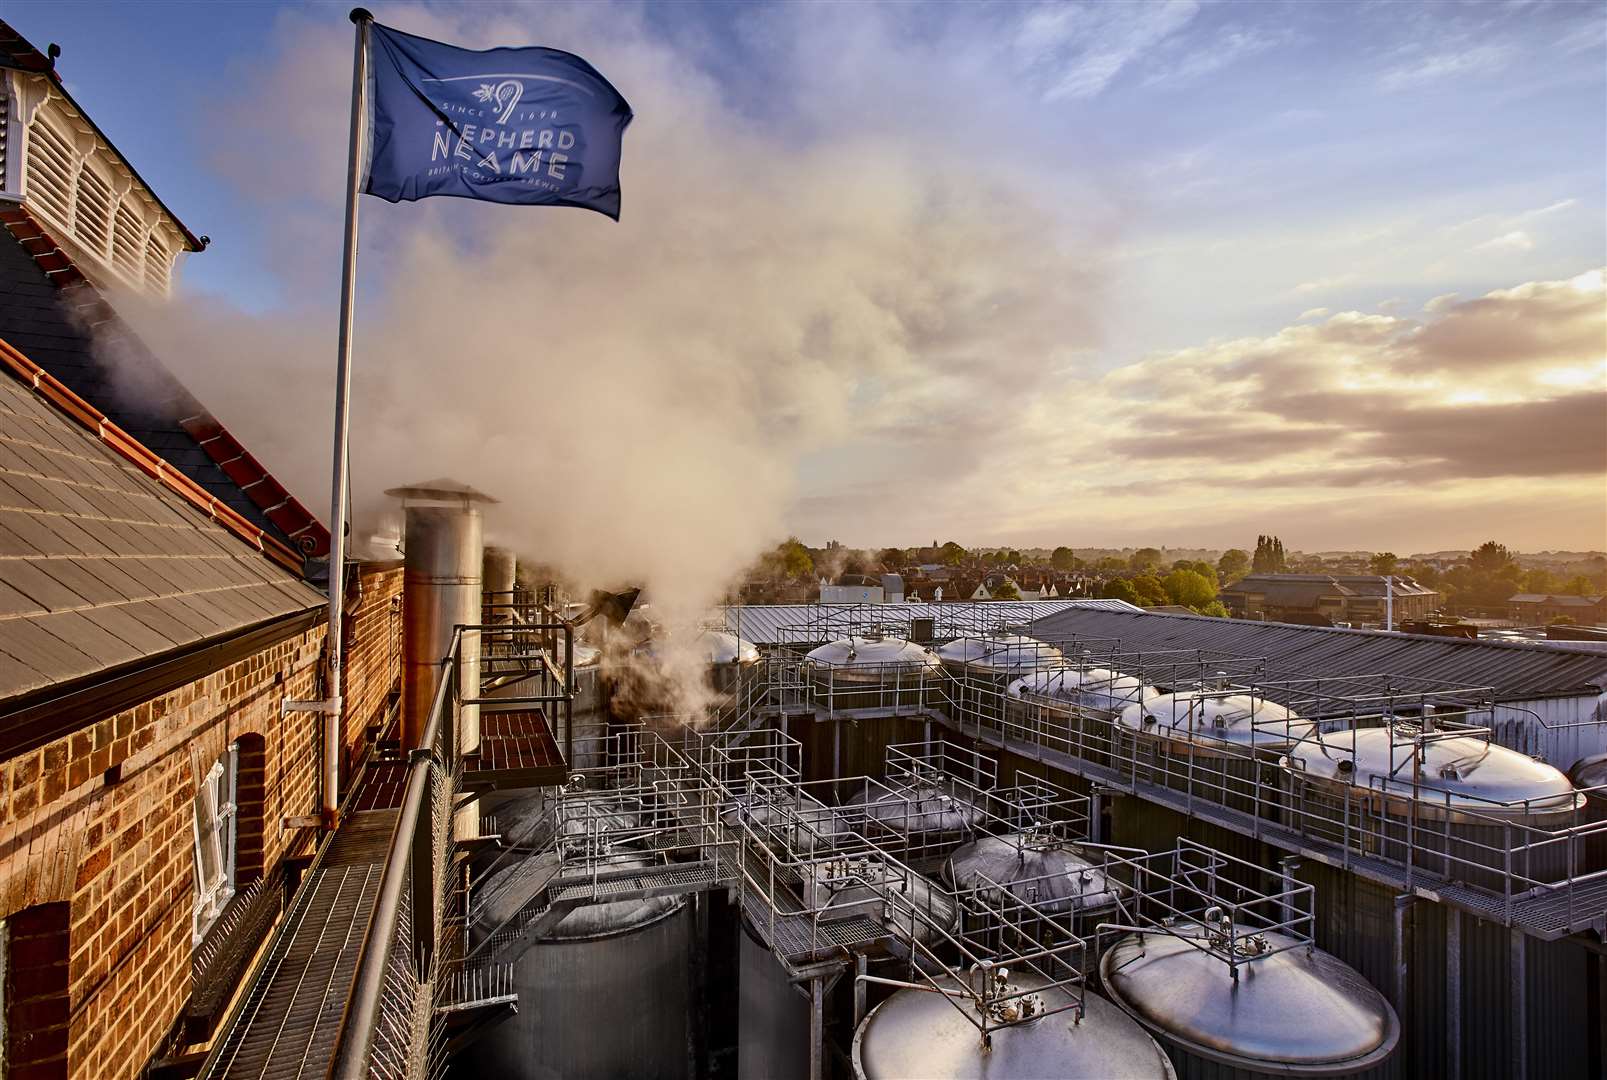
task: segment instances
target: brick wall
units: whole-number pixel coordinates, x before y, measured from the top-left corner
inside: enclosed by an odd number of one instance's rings
[[[345,701],[344,742],[349,750],[362,747],[367,726],[381,723],[400,672],[401,628],[401,601],[404,571],[400,565],[363,564],[360,569],[361,599],[354,609],[348,608],[344,649],[343,697]]]

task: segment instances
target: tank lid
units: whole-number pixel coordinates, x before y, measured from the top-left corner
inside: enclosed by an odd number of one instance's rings
[[[1240,694],[1204,696],[1191,693],[1161,695],[1129,706],[1119,715],[1119,723],[1128,728],[1190,741],[1228,743],[1249,747],[1286,745],[1314,735],[1317,726],[1283,706],[1251,694]]]
[[[716,630],[703,630],[698,637],[699,646],[707,656],[709,663],[719,665],[735,663],[745,664],[755,662],[759,659],[759,652],[751,642],[744,640],[739,641],[736,635],[728,632]]]
[[[1521,806],[1506,808],[1499,804],[1530,802],[1531,809],[1541,811],[1570,810],[1582,799],[1567,776],[1553,766],[1494,743],[1467,736],[1444,738],[1423,744],[1420,772],[1413,769],[1414,747],[1409,735],[1396,729],[1381,727],[1335,732],[1305,743],[1290,753],[1311,774],[1411,797],[1415,774],[1419,779],[1423,802],[1494,814],[1523,811]]]
[[[1058,648],[1033,638],[1017,635],[961,637],[937,647],[936,654],[942,662],[972,665],[979,668],[1018,670],[1058,667],[1066,661]]]
[[[794,851],[805,852],[835,845],[848,836],[851,831],[834,810],[806,794],[795,794],[783,791],[760,791],[754,790],[737,796],[724,808],[723,819],[729,827],[743,820],[758,830],[771,829],[783,834],[786,842]]]
[[[554,854],[534,856],[495,874],[480,888],[474,915],[474,927],[477,935],[490,934],[534,900],[551,879],[560,862]],[[679,908],[685,902],[681,896],[661,896],[590,905],[574,909],[544,935],[542,941],[574,941],[619,934],[650,924]],[[655,865],[654,859],[642,852],[608,856],[599,869],[613,871]],[[584,874],[586,869],[578,862],[564,868],[565,873]]]
[[[963,831],[978,824],[983,816],[981,810],[968,798],[950,791],[941,783],[919,781],[912,784],[893,786],[890,790],[864,782],[845,802],[845,806],[863,809],[865,815],[898,832],[918,833],[927,832],[950,833]]]
[[[386,490],[385,495],[406,500],[457,503],[468,503],[477,502],[495,504],[498,500],[463,483],[445,478],[439,478],[425,481]]]
[[[882,665],[900,665],[909,670],[937,667],[939,661],[931,651],[922,646],[901,638],[887,637],[869,637],[857,635],[837,640],[818,647],[808,653],[806,660],[835,667],[868,667]]]
[[[1031,672],[1011,682],[1006,689],[1007,696],[1013,697],[1034,696],[1096,706],[1104,700],[1114,704],[1146,700],[1160,695],[1160,691],[1136,678],[1102,668],[1079,669],[1062,667]]]
[[[1014,833],[1006,835],[985,837],[956,849],[945,867],[945,873],[958,889],[982,887],[986,880],[1005,886],[1014,897],[1052,912],[1090,910],[1113,905],[1122,889],[1072,845],[1046,840],[1029,833]]]
[[[1081,1020],[1073,1009],[1064,1009],[1071,995],[1033,973],[1024,971],[1011,974],[1010,984],[1019,990],[1038,993],[1046,1008],[1064,1010],[993,1031],[989,1050],[984,1050],[977,1028],[961,1010],[975,1007],[930,991],[901,989],[871,1011],[856,1031],[851,1052],[855,1076],[866,1080],[918,1077],[934,1080],[979,1080],[983,1078],[1054,1077],[1070,1080],[1172,1080],[1176,1075],[1165,1054],[1145,1030],[1112,1004],[1091,993],[1084,994]]]
[[[1576,787],[1581,788],[1589,788],[1607,785],[1607,753],[1585,758],[1575,763],[1571,770],[1571,776]],[[1599,797],[1607,794],[1599,792]]]
[[[1261,935],[1270,949],[1286,949],[1240,964],[1236,983],[1225,961],[1202,948],[1204,931],[1192,922],[1165,932],[1127,935],[1107,952],[1100,965],[1104,984],[1115,1002],[1156,1033],[1208,1058],[1264,1071],[1311,1075],[1352,1074],[1383,1061],[1395,1050],[1400,1025],[1390,1004],[1360,974],[1335,957],[1287,935],[1271,931]],[[1239,926],[1238,931],[1251,936],[1252,928]]]

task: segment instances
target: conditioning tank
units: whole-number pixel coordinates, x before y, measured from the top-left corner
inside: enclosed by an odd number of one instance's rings
[[[1343,844],[1347,838],[1356,847],[1403,865],[1409,857],[1417,870],[1503,892],[1509,863],[1514,893],[1526,891],[1535,884],[1559,881],[1582,866],[1585,855],[1577,841],[1546,841],[1536,832],[1568,828],[1587,822],[1586,799],[1557,768],[1508,748],[1470,736],[1452,736],[1417,742],[1415,730],[1396,726],[1333,732],[1294,748],[1288,755],[1292,821],[1304,832]]]
[[[862,781],[843,804],[844,816],[856,823],[863,814],[864,829],[869,830],[874,822],[907,841],[925,843],[958,842],[982,825],[985,815],[955,783],[936,773],[887,786]]]
[[[1033,742],[1042,737],[1051,746],[1065,745],[1069,752],[1099,764],[1108,764],[1115,728],[1104,716],[1118,714],[1125,708],[1160,696],[1160,691],[1137,678],[1102,668],[1061,667],[1035,671],[1015,680],[1007,685],[1005,707],[1008,728],[1019,737],[1025,733]]]
[[[1246,813],[1270,815],[1280,792],[1276,777],[1263,776],[1263,768],[1300,740],[1315,736],[1316,725],[1275,702],[1247,693],[1184,692],[1162,695],[1129,706],[1117,716],[1117,756],[1132,761],[1136,779],[1164,785]],[[1124,759],[1118,767],[1129,768]]]
[[[1394,1053],[1401,1029],[1393,1008],[1361,975],[1333,956],[1289,935],[1234,925],[1235,942],[1242,958],[1235,981],[1225,960],[1208,950],[1229,948],[1223,925],[1182,923],[1167,930],[1128,935],[1111,947],[1101,962],[1102,979],[1110,998],[1159,1038],[1184,1080],[1239,1080],[1278,1076],[1359,1076],[1382,1065]]]
[[[802,872],[805,906],[820,913],[820,925],[828,935],[832,919],[859,914],[881,920],[894,935],[894,959],[881,962],[903,978],[911,940],[920,942],[926,949],[942,949],[941,936],[959,931],[959,909],[951,895],[920,875],[886,866],[873,855],[857,858],[836,858],[806,866]],[[807,1080],[810,1057],[810,1005],[774,954],[763,943],[763,933],[744,918],[741,946],[741,1005],[738,1076],[766,1080]],[[919,953],[915,961],[924,968],[929,966],[927,958]]]
[[[806,666],[818,706],[832,712],[863,709],[893,709],[912,710],[925,705],[941,677],[939,659],[926,648],[903,639],[876,635],[855,635],[820,646],[806,654]]]
[[[517,1014],[488,1031],[469,1051],[474,1073],[512,1080],[679,1080],[689,1074],[688,1049],[692,998],[689,981],[693,933],[689,907],[683,897],[657,897],[594,905],[573,910],[534,944],[509,946],[493,954],[498,961],[512,962],[519,1005]],[[478,942],[532,902],[554,868],[553,855],[533,857],[494,875],[479,892],[471,933]],[[611,871],[655,865],[650,855],[612,855],[603,869]]]
[[[760,660],[760,654],[755,646],[731,633],[717,630],[702,630],[696,644],[708,661],[711,685],[716,692],[725,695],[735,695],[742,686],[745,676],[753,670]]]
[[[944,881],[957,890],[991,888],[990,882],[1002,887],[1017,899],[1053,915],[1071,915],[1073,931],[1086,938],[1092,938],[1095,925],[1115,908],[1123,888],[1080,852],[1077,845],[1030,831],[981,838],[955,850],[943,867]]]
[[[867,1014],[854,1036],[851,1054],[855,1080],[1172,1080],[1176,1072],[1153,1038],[1123,1012],[1092,993],[1084,993],[1081,1015],[1066,1007],[1072,1000],[1070,993],[1028,970],[972,974],[972,981],[1003,975],[1005,996],[985,1005],[930,990],[900,989]],[[978,1027],[961,1010],[1036,1009],[1037,1015],[991,1032],[990,1045],[984,1047]],[[951,975],[945,989],[960,989]]]
[[[1058,648],[1032,638],[1017,635],[961,637],[938,647],[935,651],[946,675],[951,708],[956,711],[955,720],[978,719],[997,725],[1005,708],[1005,691],[1010,682],[1028,673],[1064,666],[1065,658]]]

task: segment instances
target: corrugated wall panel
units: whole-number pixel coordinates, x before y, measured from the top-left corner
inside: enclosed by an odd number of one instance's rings
[[[1572,940],[1546,942],[1528,937],[1526,955],[1526,1011],[1528,1024],[1526,1054],[1530,1080],[1550,1077],[1561,1078],[1601,1076],[1601,1061],[1592,1062],[1588,983],[1588,966],[1596,957]]]
[[[1512,1036],[1518,1018],[1514,1015],[1511,990],[1510,931],[1498,925],[1463,914],[1462,919],[1462,1053],[1463,1075],[1467,1080],[1510,1080],[1513,1075]]]

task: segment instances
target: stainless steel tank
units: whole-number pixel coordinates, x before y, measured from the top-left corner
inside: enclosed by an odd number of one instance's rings
[[[1175,1078],[1173,1067],[1153,1038],[1119,1009],[1090,992],[1084,995],[1081,1016],[1067,1008],[992,1031],[989,1047],[984,1047],[977,1027],[960,1011],[978,1008],[972,1001],[952,999],[933,991],[902,989],[891,995],[868,1014],[855,1033],[851,1056],[855,1080],[1159,1080]],[[1046,1010],[1063,1008],[1071,999],[1067,991],[1028,971],[1009,972],[1010,991],[1035,994]]]
[[[704,630],[699,633],[697,646],[706,658],[709,666],[711,685],[717,693],[728,696],[737,695],[746,676],[754,670],[760,659],[759,651],[751,642],[739,640],[735,634],[716,630]]]
[[[1282,754],[1298,741],[1315,736],[1318,727],[1282,705],[1248,693],[1183,692],[1158,696],[1129,706],[1118,715],[1116,755],[1124,772],[1131,768],[1136,779],[1184,791],[1246,813],[1274,817],[1283,789],[1275,767]]]
[[[1279,1076],[1359,1076],[1383,1065],[1396,1050],[1401,1024],[1387,1000],[1354,970],[1324,951],[1277,932],[1254,933],[1250,927],[1234,927],[1244,961],[1233,981],[1228,964],[1201,946],[1227,948],[1219,927],[1184,922],[1171,930],[1125,936],[1106,953],[1100,965],[1105,989],[1116,1003],[1158,1037],[1184,1080],[1211,1080]]]
[[[1418,871],[1503,892],[1510,865],[1513,892],[1527,891],[1533,884],[1560,881],[1588,857],[1576,840],[1547,841],[1535,832],[1568,828],[1586,822],[1586,800],[1565,774],[1548,764],[1480,738],[1454,735],[1415,745],[1411,728],[1379,727],[1323,734],[1289,750],[1285,777],[1290,790],[1290,824],[1309,835],[1353,846],[1402,865],[1410,859]]]
[[[405,506],[405,558],[403,612],[402,736],[404,749],[418,746],[426,728],[443,658],[449,653],[456,625],[478,625],[481,619],[482,515],[468,500],[452,505],[410,503]],[[462,636],[458,677],[463,696],[479,696],[480,632],[471,630]],[[458,722],[459,746],[465,752],[476,750],[479,744],[478,706],[464,706]]]
[[[586,769],[603,767],[606,763],[609,711],[608,706],[607,681],[603,676],[601,649],[577,642],[573,646],[573,668],[574,698],[571,706],[573,722],[570,769]],[[564,746],[565,736],[562,708],[554,708],[553,713],[555,739],[560,747]]]
[[[734,797],[722,812],[722,820],[729,829],[745,824],[774,850],[799,856],[807,856],[833,847],[848,836],[850,828],[833,809],[804,793],[755,789]]]
[[[519,1010],[472,1045],[467,1055],[475,1074],[517,1080],[675,1080],[689,1076],[690,977],[693,930],[690,909],[683,897],[661,897],[595,905],[574,910],[539,941],[519,952],[498,954],[499,959],[513,962]],[[535,857],[495,874],[479,893],[472,931],[477,941],[528,904],[552,867],[547,857]],[[648,855],[610,859],[609,870],[653,864]]]
[[[751,925],[744,918],[740,938],[739,974],[738,1075],[743,1080],[808,1080],[810,1057],[810,1004],[772,952],[759,939]]]
[[[1098,922],[1112,914],[1125,888],[1110,878],[1076,846],[1041,833],[1028,832],[983,837],[957,849],[944,864],[943,879],[956,890],[989,889],[998,885],[1017,899],[1053,915],[1070,917],[1071,929],[1081,937],[1092,939]],[[1095,957],[1086,957],[1091,966]]]
[[[1097,764],[1108,764],[1115,733],[1114,718],[1125,708],[1160,696],[1161,691],[1137,678],[1099,667],[1056,667],[1032,672],[1008,683],[1005,693],[1005,714],[1008,727],[1017,738],[1040,740]]]
[[[1064,666],[1065,658],[1058,648],[1032,638],[1016,635],[962,637],[939,646],[935,651],[944,670],[950,709],[957,720],[981,721],[996,726],[1004,713],[1007,687],[1012,681],[1030,672]]]
[[[488,545],[484,549],[482,572],[482,582],[484,593],[493,594],[496,603],[508,603],[515,586],[517,561],[515,553],[509,548]]]
[[[843,814],[850,824],[871,836],[879,825],[906,840],[924,843],[957,842],[967,838],[985,823],[985,814],[958,785],[939,774],[885,786],[860,782],[843,802]]]
[[[818,707],[832,712],[867,709],[916,709],[929,703],[942,675],[938,658],[927,648],[896,637],[854,635],[822,645],[806,654],[806,666]]]
[[[1607,754],[1583,758],[1570,769],[1569,776],[1576,788],[1583,790],[1587,801],[1585,816],[1589,823],[1607,822]],[[1591,834],[1587,839],[1584,848],[1584,872],[1607,869],[1607,830]]]

